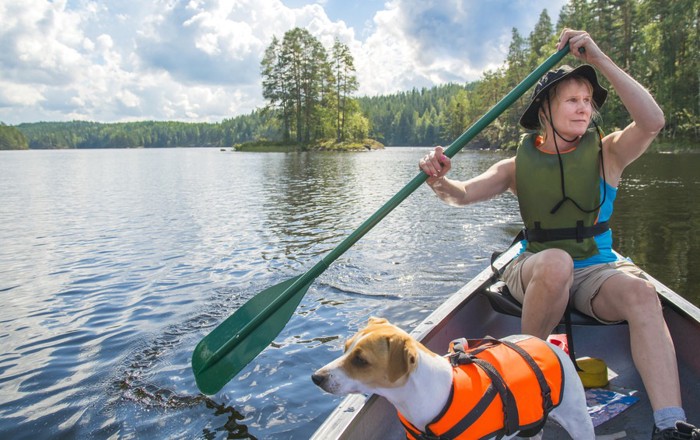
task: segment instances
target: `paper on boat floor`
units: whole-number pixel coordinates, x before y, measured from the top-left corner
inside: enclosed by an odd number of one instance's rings
[[[595,388],[586,390],[586,396],[588,411],[593,421],[594,428],[613,418],[627,409],[635,403],[639,401],[639,397],[635,396],[636,390],[616,390]]]

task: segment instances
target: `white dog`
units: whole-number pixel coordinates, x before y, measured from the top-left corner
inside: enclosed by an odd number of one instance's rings
[[[565,429],[573,439],[595,439],[593,424],[588,414],[584,390],[573,363],[562,350],[530,336],[507,338],[501,342],[490,340],[469,354],[462,353],[461,362],[454,362],[459,356],[455,354],[445,357],[433,353],[401,329],[380,318],[370,318],[368,326],[361,330],[346,342],[344,354],[315,372],[311,377],[314,383],[329,393],[343,395],[351,393],[376,394],[383,396],[398,409],[409,439],[425,433],[442,438],[481,438],[485,435],[496,436],[502,434],[513,438],[520,430],[525,436],[540,430],[547,416],[542,408],[544,402],[552,401],[549,415]],[[510,382],[526,381],[519,376],[533,374],[525,357],[536,358],[538,365],[548,355],[550,363],[560,367],[545,366],[539,380],[531,379],[537,386],[514,385]],[[522,349],[513,350],[513,340],[519,345],[526,341],[527,350],[539,343],[540,351],[533,355],[521,355]],[[492,359],[494,365],[501,362],[500,374],[489,373],[490,367],[480,360],[474,360],[474,356],[482,357],[482,352],[484,360]],[[500,347],[507,359],[498,361],[490,351],[494,347]],[[551,387],[549,400],[541,391],[546,376],[545,390]],[[451,405],[464,389],[467,395],[458,398],[462,405]],[[526,417],[533,411],[539,414],[536,422]],[[464,405],[464,400],[473,400],[469,405]],[[450,408],[468,406],[466,410]],[[461,415],[473,408],[469,415]]]

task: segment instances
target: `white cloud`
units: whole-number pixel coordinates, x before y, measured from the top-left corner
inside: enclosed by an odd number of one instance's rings
[[[243,114],[263,105],[259,62],[273,35],[280,37],[295,26],[306,28],[329,49],[336,37],[350,46],[354,56],[361,94],[385,93],[448,82],[476,80],[484,70],[501,64],[514,25],[526,36],[534,25],[543,6],[534,11],[525,0],[462,1],[412,0],[391,0],[373,14],[373,21],[361,30],[348,27],[343,20],[330,20],[324,9],[330,2],[312,2],[292,9],[279,0],[172,0],[101,2],[86,0],[0,0],[0,120],[10,124],[43,120],[86,119],[100,121],[117,121],[138,119],[212,121]],[[565,0],[547,0],[546,5],[554,23]]]
[[[34,87],[22,84],[0,80],[0,108],[3,107],[11,108],[15,106],[33,106],[37,105],[44,100],[44,97],[38,89]]]
[[[485,70],[497,68],[502,64],[510,42],[512,28],[517,27],[523,36],[527,36],[539,18],[541,10],[546,8],[553,22],[557,20],[559,12],[566,0],[551,0],[537,3],[537,9],[533,9],[532,2],[508,0],[469,1],[445,0],[393,0],[374,16],[374,32],[359,46],[358,72],[361,93],[372,95],[449,82],[462,82],[477,80]]]
[[[64,11],[66,1],[53,3],[37,0],[31,0],[20,2],[3,1],[0,5],[0,14],[2,24],[0,28],[0,62],[4,78],[21,83],[34,82],[49,85],[65,85],[75,80],[78,71],[85,66],[79,52],[84,38],[81,31],[81,17],[77,14]]]

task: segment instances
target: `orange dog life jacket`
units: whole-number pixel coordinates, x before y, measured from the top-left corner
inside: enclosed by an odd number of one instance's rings
[[[426,432],[417,429],[399,413],[399,417],[405,428],[408,440],[433,439],[478,439],[519,433],[526,436],[532,436],[541,430],[549,412],[560,404],[564,386],[563,370],[560,360],[550,347],[540,339],[528,336],[518,336],[501,339],[463,340],[453,341],[449,357],[453,366],[453,383],[450,398],[441,412],[426,428]]]

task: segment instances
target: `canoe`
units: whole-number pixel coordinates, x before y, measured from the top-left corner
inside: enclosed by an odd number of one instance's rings
[[[501,255],[491,267],[485,269],[449,298],[410,333],[437,354],[446,352],[449,342],[460,337],[477,338],[487,335],[499,338],[520,332],[520,318],[494,310],[486,292],[498,281],[493,269],[500,271],[518,254],[518,244]],[[652,410],[640,378],[632,362],[629,346],[629,329],[627,325],[600,325],[584,326],[574,324],[572,328],[576,355],[603,359],[608,367],[610,382],[606,389],[615,391],[620,395],[634,395],[639,400],[611,419],[597,426],[596,433],[611,438],[650,439],[653,422]],[[664,308],[664,314],[676,348],[681,382],[683,405],[691,423],[698,424],[700,411],[700,310],[647,273],[645,277],[655,285]],[[386,440],[406,438],[392,405],[380,396],[350,395],[339,404],[312,436],[313,440],[346,439],[379,439]],[[548,421],[544,431],[544,439],[570,438],[554,421]]]

